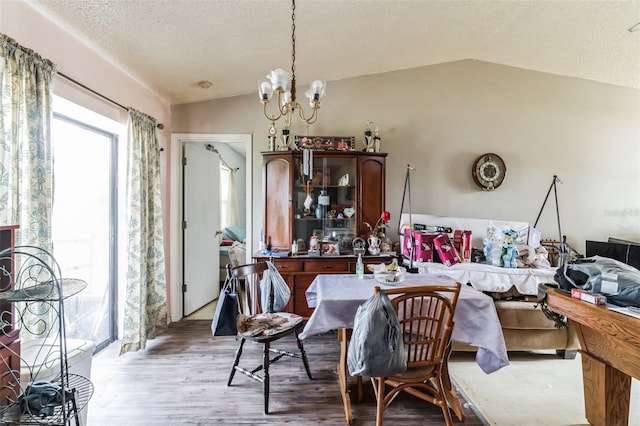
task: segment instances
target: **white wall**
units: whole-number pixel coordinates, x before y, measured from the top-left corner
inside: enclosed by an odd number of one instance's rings
[[[534,222],[555,174],[563,181],[558,190],[562,229],[571,245],[583,252],[586,239],[602,240],[615,235],[640,234],[640,91],[596,82],[531,71],[472,60],[466,60],[431,66],[330,82],[318,122],[308,130],[295,120],[293,134],[330,135],[356,135],[360,144],[366,122],[371,119],[381,128],[382,150],[387,152],[387,209],[392,213],[392,224],[397,223],[407,163],[417,168],[411,175],[413,211],[443,215],[504,219]],[[226,99],[174,106],[172,112],[174,130],[182,132],[228,133],[254,133],[254,188],[261,188],[261,150],[266,150],[269,123],[264,117],[255,94]],[[482,192],[473,182],[470,169],[475,159],[486,152],[498,153],[505,161],[508,169],[506,181],[495,192]],[[550,198],[538,225],[546,238],[556,237],[555,200]],[[257,191],[254,195],[254,233],[262,227],[262,194]]]

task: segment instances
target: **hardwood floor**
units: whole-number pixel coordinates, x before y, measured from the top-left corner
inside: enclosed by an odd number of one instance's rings
[[[262,385],[238,373],[231,387],[226,386],[229,370],[238,344],[233,337],[211,337],[210,320],[184,320],[170,326],[167,333],[149,342],[145,350],[117,357],[118,348],[108,348],[93,359],[92,374],[95,393],[89,404],[88,425],[210,425],[214,424],[245,425],[346,425],[336,372],[339,350],[336,333],[308,338],[304,342],[315,380],[309,380],[300,360],[286,358],[275,363],[271,370],[270,415],[263,415]],[[385,413],[385,425],[443,425],[441,409],[407,395],[401,395]],[[364,387],[364,401],[352,403],[356,425],[375,425],[375,399],[368,380]],[[242,358],[251,357],[258,366],[262,347],[246,343]],[[465,403],[466,426],[484,425]],[[295,343],[293,339],[284,342],[294,350]]]

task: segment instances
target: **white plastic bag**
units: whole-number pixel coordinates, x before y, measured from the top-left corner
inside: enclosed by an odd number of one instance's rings
[[[403,372],[407,370],[406,357],[401,330],[397,315],[386,293],[382,289],[359,306],[354,321],[354,326],[351,339],[349,343],[347,361],[350,375],[362,375],[372,377],[383,377]]]
[[[286,306],[290,298],[290,290],[284,279],[280,274],[273,262],[267,260],[268,269],[264,271],[260,284],[261,304],[263,312],[267,312],[269,307],[269,301],[270,289],[273,288],[273,294],[274,298],[273,305],[273,312],[279,312]]]

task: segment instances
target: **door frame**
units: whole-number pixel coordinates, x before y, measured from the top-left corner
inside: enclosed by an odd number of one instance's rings
[[[246,174],[246,224],[247,256],[249,256],[252,245],[253,209],[253,139],[252,134],[215,134],[193,133],[174,133],[171,137],[171,157],[169,174],[171,191],[170,203],[169,228],[170,241],[169,248],[171,255],[168,256],[169,262],[169,303],[168,310],[171,322],[176,322],[182,319],[183,295],[182,291],[183,263],[182,257],[183,245],[182,225],[183,221],[182,207],[183,193],[182,144],[186,142],[203,143],[245,143],[246,149],[246,158],[245,162]]]

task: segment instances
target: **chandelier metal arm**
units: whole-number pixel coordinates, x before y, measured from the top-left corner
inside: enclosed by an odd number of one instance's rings
[[[315,101],[313,103],[312,112],[311,116],[308,118],[306,118],[303,110],[300,106],[298,109],[298,114],[300,119],[305,122],[309,124],[312,124],[316,122],[318,116],[319,102]]]
[[[263,107],[263,112],[265,117],[269,120],[273,122],[277,121],[278,120],[282,117],[282,113],[281,111],[276,115],[269,115],[267,112],[267,106],[269,102],[268,100],[264,100],[262,101]]]

